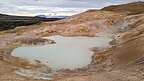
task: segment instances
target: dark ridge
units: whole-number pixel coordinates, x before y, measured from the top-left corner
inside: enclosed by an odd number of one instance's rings
[[[24,26],[36,24],[47,21],[47,22],[50,21],[55,21],[63,19],[61,18],[48,18],[34,17],[20,16],[15,16],[3,14],[0,14],[0,31],[4,30],[13,29],[19,26]]]
[[[94,9],[90,9],[87,11],[85,12],[94,12],[99,10]]]

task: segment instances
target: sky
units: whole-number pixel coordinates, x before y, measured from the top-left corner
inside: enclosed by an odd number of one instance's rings
[[[106,6],[112,5],[125,3],[137,1],[144,1],[144,0],[0,0],[0,13],[3,13],[13,15],[25,15],[29,16],[40,15],[47,15],[52,16],[56,15],[63,16],[68,16],[72,15],[85,11],[89,9],[98,9],[102,8]]]

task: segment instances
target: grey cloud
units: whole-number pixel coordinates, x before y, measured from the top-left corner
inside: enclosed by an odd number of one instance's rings
[[[26,12],[30,12],[34,13],[39,12],[51,12],[51,10],[54,11],[51,9],[49,9],[49,7],[53,8],[55,7],[62,8],[79,8],[83,9],[96,8],[100,8],[110,5],[115,4],[128,3],[126,2],[140,1],[140,0],[0,0],[0,13],[11,13]],[[68,10],[62,9],[61,9],[61,11],[63,11],[64,12]],[[71,9],[70,9],[72,13],[74,9],[73,10]],[[144,0],[141,0],[142,1],[144,1]]]

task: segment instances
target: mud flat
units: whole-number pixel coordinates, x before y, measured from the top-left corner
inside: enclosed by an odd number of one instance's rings
[[[49,67],[52,71],[53,72],[65,69],[75,70],[74,69],[86,67],[87,65],[91,63],[93,54],[93,52],[89,49],[95,47],[100,48],[104,48],[109,46],[109,43],[112,39],[108,37],[84,37],[80,36],[74,37],[65,37],[57,35],[56,36],[44,37],[42,38],[46,39],[50,39],[55,41],[56,42],[55,44],[51,44],[40,46],[33,46],[19,47],[13,50],[12,55],[13,56],[26,59],[30,61],[29,62],[35,61],[39,61],[40,63],[45,65]],[[19,74],[23,76],[24,76],[24,74],[28,72],[28,71],[24,71],[20,70],[22,71],[16,72]],[[38,77],[42,77],[41,74],[40,76],[36,76]],[[31,72],[29,71],[29,73],[27,75]]]

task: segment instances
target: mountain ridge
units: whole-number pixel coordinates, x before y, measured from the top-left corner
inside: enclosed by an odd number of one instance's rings
[[[134,2],[125,4],[115,5],[110,6],[102,8],[101,10],[112,11],[117,12],[119,12],[122,13],[120,12],[124,13],[124,12],[128,15],[132,15],[137,14],[144,13],[144,2],[142,1],[138,1],[140,2]]]

